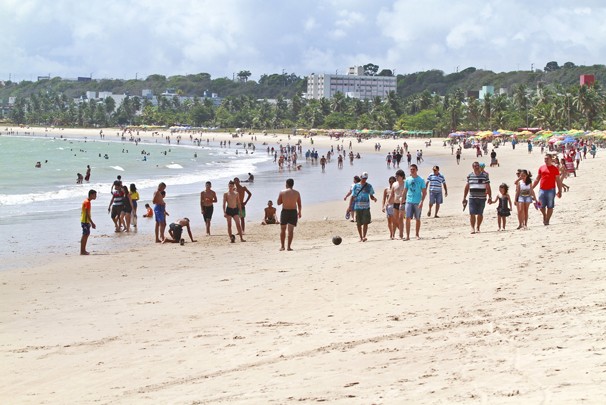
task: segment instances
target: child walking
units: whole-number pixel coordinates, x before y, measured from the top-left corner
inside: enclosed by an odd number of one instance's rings
[[[503,230],[504,231],[506,227],[506,218],[511,215],[511,210],[512,204],[511,199],[508,193],[509,188],[507,184],[503,183],[499,187],[499,191],[497,213],[499,231]]]

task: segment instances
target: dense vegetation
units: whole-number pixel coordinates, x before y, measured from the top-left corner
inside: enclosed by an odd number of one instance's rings
[[[8,116],[16,124],[75,126],[108,126],[129,124],[206,126],[227,128],[290,129],[295,127],[316,128],[433,130],[442,135],[453,130],[466,130],[531,127],[558,129],[606,129],[606,97],[601,86],[606,80],[606,66],[578,67],[568,62],[561,67],[555,62],[549,62],[544,70],[498,73],[470,68],[448,75],[436,70],[397,76],[397,93],[390,93],[386,99],[362,100],[348,98],[339,93],[331,99],[306,100],[302,96],[306,89],[306,80],[294,74],[279,74],[263,75],[258,82],[249,80],[250,71],[240,71],[234,79],[223,78],[213,79],[206,73],[183,76],[152,75],[143,80],[101,80],[86,82],[67,81],[59,78],[35,82],[5,83],[0,89],[0,99],[5,105],[9,95],[17,99]],[[119,107],[111,97],[101,101],[82,99],[86,91],[110,91],[116,94],[130,94]],[[176,96],[159,96],[157,106],[139,96],[142,89],[151,89],[157,96],[168,89],[194,98],[182,101]],[[484,85],[492,85],[498,92],[480,100],[466,95],[469,90],[478,90]],[[592,74],[597,78],[594,87],[579,86],[580,74]],[[204,94],[217,93],[224,99],[217,107]],[[370,64],[364,66],[368,74],[377,74],[378,66]],[[391,75],[391,71],[383,70],[378,75]],[[499,94],[500,87],[506,89],[506,93]]]

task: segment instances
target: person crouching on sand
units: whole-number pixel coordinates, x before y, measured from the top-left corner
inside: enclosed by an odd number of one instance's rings
[[[180,219],[176,222],[169,225],[169,232],[170,238],[164,239],[162,243],[179,243],[182,241],[182,237],[183,227],[186,227],[189,236],[192,242],[197,242],[193,238],[190,225],[190,220],[186,217],[182,219]]]

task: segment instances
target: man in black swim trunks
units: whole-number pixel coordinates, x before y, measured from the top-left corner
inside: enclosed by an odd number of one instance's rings
[[[186,217],[178,220],[176,223],[171,223],[169,226],[169,232],[170,238],[165,238],[162,243],[180,243],[182,235],[183,227],[186,227],[190,238],[192,242],[196,242],[193,237],[190,226],[190,220]]]
[[[285,250],[286,231],[288,228],[288,237],[287,250],[290,251],[292,250],[291,246],[293,238],[294,228],[297,224],[298,218],[301,218],[301,213],[302,207],[300,193],[293,189],[294,183],[294,179],[290,178],[286,180],[286,189],[280,192],[277,202],[277,204],[283,206],[280,219],[281,229],[280,237],[281,243],[281,251]]]
[[[242,231],[239,214],[241,207],[241,203],[239,194],[236,189],[235,181],[229,181],[228,186],[228,190],[223,197],[223,207],[224,217],[226,218],[228,227],[228,234],[232,243],[235,243],[235,237],[232,233],[232,219],[234,220],[241,242],[245,242],[242,235]]]

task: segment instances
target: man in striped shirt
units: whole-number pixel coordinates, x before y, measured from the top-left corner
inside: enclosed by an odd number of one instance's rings
[[[467,183],[464,190],[463,204],[465,209],[468,201],[467,197],[469,194],[469,204],[470,224],[472,228],[472,234],[479,233],[481,224],[483,220],[483,213],[487,199],[489,204],[492,202],[489,175],[479,167],[480,165],[477,161],[472,164],[473,172],[467,176]]]
[[[436,207],[435,214],[435,218],[439,218],[438,213],[440,206],[443,202],[442,187],[444,188],[444,195],[447,196],[448,194],[446,182],[444,177],[439,171],[439,166],[433,166],[433,174],[428,176],[426,186],[429,190],[429,210],[427,215],[431,216],[432,207],[435,203]]]

